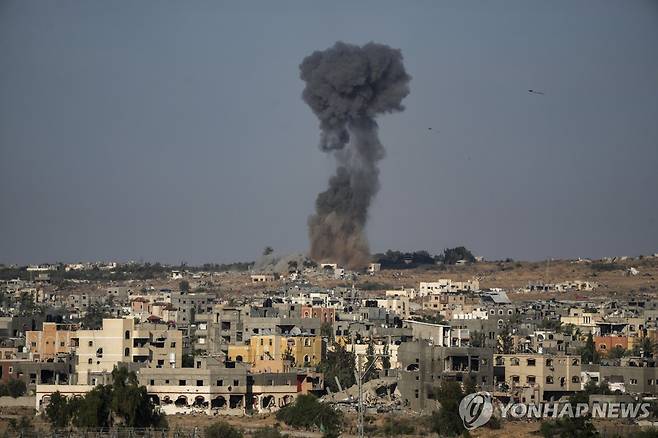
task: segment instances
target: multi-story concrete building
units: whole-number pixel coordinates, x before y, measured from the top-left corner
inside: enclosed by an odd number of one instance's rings
[[[497,373],[497,379],[499,383],[503,381],[508,387],[511,394],[516,395],[523,402],[536,402],[553,398],[557,399],[566,394],[581,390],[581,363],[580,356],[532,354],[515,354],[511,355],[496,355],[495,364],[498,370],[504,370],[504,377]]]
[[[304,305],[301,305],[300,312],[300,318],[315,318],[320,320],[323,324],[328,323],[333,324],[335,320],[336,314],[336,309],[332,307],[316,307]]]
[[[111,372],[115,366],[121,363],[133,363],[137,366],[147,366],[157,368],[176,368],[182,366],[182,333],[174,329],[169,329],[166,324],[150,324],[136,325],[134,319],[104,319],[102,328],[98,330],[78,330],[72,339],[75,346],[77,380],[78,384],[96,384],[100,376]]]
[[[620,360],[618,365],[612,366],[593,364],[589,364],[583,365],[583,374],[589,377],[595,376],[595,382],[607,382],[611,390],[618,390],[624,393],[628,393],[638,395],[658,395],[658,369],[655,360],[636,357],[627,357]]]
[[[470,292],[479,290],[479,281],[475,279],[466,281],[455,281],[448,279],[440,279],[434,282],[420,282],[419,293],[420,298],[432,294],[436,294],[452,292]]]
[[[493,349],[487,348],[459,347],[443,347],[424,340],[402,343],[398,350],[398,360],[401,366],[399,383],[398,387],[403,401],[411,409],[419,412],[432,410],[436,408],[436,404],[433,400],[435,391],[443,380],[454,381],[462,383],[468,378],[480,389],[489,390],[493,388],[494,375],[493,370]]]
[[[323,339],[319,336],[303,336],[260,335],[252,337],[243,345],[228,345],[228,359],[237,362],[246,362],[259,369],[266,368],[281,369],[276,363],[285,359],[290,360],[297,366],[316,366],[324,357]]]
[[[77,324],[59,324],[51,322],[43,322],[42,330],[36,331],[26,331],[26,346],[27,352],[31,353],[33,360],[40,361],[44,361],[51,360],[61,355],[67,355],[72,352],[73,344],[72,340],[76,335],[78,327]]]

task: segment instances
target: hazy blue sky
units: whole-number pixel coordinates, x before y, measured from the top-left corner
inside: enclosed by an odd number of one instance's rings
[[[332,158],[318,151],[318,122],[302,100],[298,66],[303,57],[338,40],[361,44],[373,40],[402,49],[412,81],[406,112],[380,118],[380,136],[388,152],[381,171],[382,188],[372,209],[368,232],[373,252],[390,248],[431,250],[462,244],[489,258],[537,259],[563,257],[647,254],[658,251],[658,1],[390,1],[331,2],[287,1],[52,1],[0,0],[0,263],[110,259],[179,262],[229,261],[256,258],[266,244],[282,251],[307,250],[306,220],[335,165]],[[543,90],[545,95],[528,94],[528,89]]]

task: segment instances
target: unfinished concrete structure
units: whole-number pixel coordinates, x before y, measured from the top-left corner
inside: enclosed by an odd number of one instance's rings
[[[493,390],[493,350],[488,348],[458,347],[446,347],[433,344],[426,340],[418,340],[402,343],[398,350],[398,360],[401,366],[399,383],[398,387],[404,402],[411,409],[419,412],[433,410],[436,405],[433,400],[435,390],[440,384],[442,380],[453,381],[463,383],[469,378],[479,388],[483,390]]]

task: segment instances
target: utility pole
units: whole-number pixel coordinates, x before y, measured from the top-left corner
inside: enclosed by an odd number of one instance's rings
[[[364,438],[364,416],[363,393],[363,379],[365,376],[376,363],[379,358],[386,357],[390,357],[390,354],[375,354],[373,362],[363,371],[363,362],[364,354],[361,353],[357,355],[357,364],[356,376],[358,388],[358,434],[359,438]]]
[[[362,363],[363,355],[359,354],[357,357],[357,367],[358,373],[357,377],[358,391],[358,409],[359,413],[358,418],[358,429],[359,437],[362,438],[364,437],[364,425],[363,392],[363,382]]]

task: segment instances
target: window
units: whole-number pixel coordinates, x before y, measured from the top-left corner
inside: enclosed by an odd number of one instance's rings
[[[129,357],[130,355],[130,348],[125,348],[124,351],[124,355],[125,357]]]
[[[88,341],[88,346],[91,347],[93,346],[93,341]]]
[[[547,357],[546,362],[546,366],[549,367],[553,366],[553,359],[548,359]]]
[[[510,364],[513,366],[518,366],[520,362],[518,358],[514,357],[510,358]]]
[[[233,385],[235,386],[239,386],[239,379],[238,381],[237,379],[233,381]]]
[[[532,375],[528,375],[526,378],[526,382],[529,384],[535,384],[536,382],[536,377]]]
[[[65,342],[61,341],[63,342],[60,342],[60,347],[64,347],[65,346]]]
[[[196,382],[196,386],[203,386],[203,380],[197,380]]]
[[[573,376],[572,379],[572,383],[580,383],[580,379],[579,376]]]
[[[529,359],[531,358],[527,359],[527,366],[535,366],[536,364],[536,359]]]
[[[92,358],[89,358],[88,360],[88,364],[92,364],[93,362]]]
[[[572,366],[578,366],[579,364],[579,360],[580,359],[576,358],[572,360]]]
[[[130,339],[130,331],[128,330],[126,330],[124,336],[125,339]]]
[[[155,384],[153,379],[150,380],[150,385],[153,386]]]
[[[223,380],[221,379],[216,381],[216,386],[223,386]]]
[[[519,376],[515,375],[511,376],[511,378],[512,382],[517,383],[521,382],[520,381],[520,380]]]
[[[186,380],[179,380],[179,386],[185,386],[186,384]]]
[[[630,379],[630,384],[633,385],[637,385],[637,381],[638,383],[637,379]]]
[[[171,347],[174,348],[176,347],[176,342],[171,342]]]
[[[553,384],[554,382],[553,376],[547,376],[546,379],[546,384]]]

